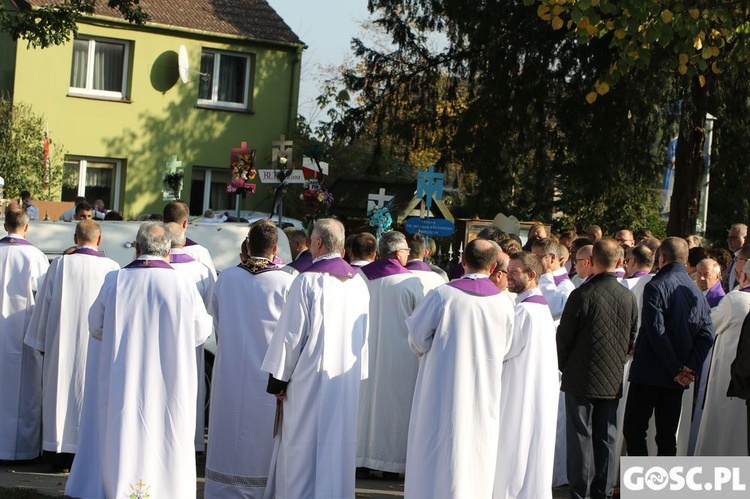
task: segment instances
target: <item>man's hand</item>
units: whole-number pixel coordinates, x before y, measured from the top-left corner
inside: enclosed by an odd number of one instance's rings
[[[691,383],[695,381],[695,376],[694,371],[686,366],[683,366],[679,373],[675,376],[674,381],[684,387],[688,387]]]

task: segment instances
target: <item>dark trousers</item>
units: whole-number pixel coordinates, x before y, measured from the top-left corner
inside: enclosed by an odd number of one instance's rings
[[[630,383],[624,418],[623,431],[628,456],[647,456],[648,452],[646,440],[650,417],[654,414],[656,430],[656,440],[658,451],[658,456],[676,456],[676,433],[679,422],[682,405],[683,390]]]
[[[575,396],[565,393],[566,415],[567,467],[571,498],[575,499],[592,498],[612,498],[615,479],[614,474],[617,410],[619,399],[607,400]],[[593,470],[593,480],[589,480]]]
[[[750,457],[750,400],[746,400],[747,414],[747,436],[748,454]]]

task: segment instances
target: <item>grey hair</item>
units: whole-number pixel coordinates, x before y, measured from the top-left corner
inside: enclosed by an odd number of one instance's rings
[[[186,242],[186,235],[181,226],[175,222],[170,222],[165,224],[169,232],[171,240],[171,248],[181,248],[185,246]]]
[[[329,218],[317,220],[314,225],[313,232],[322,239],[323,244],[330,253],[341,253],[344,251],[345,241],[345,230],[343,224],[337,220]]]
[[[169,253],[171,245],[171,238],[169,229],[165,224],[158,222],[144,222],[139,229],[136,238],[136,242],[139,246],[141,255],[149,255],[161,257],[166,257]]]
[[[707,258],[700,261],[697,265],[703,265],[707,266],[710,272],[715,275],[721,275],[721,267],[718,262],[710,258]],[[744,272],[744,266],[743,269]]]
[[[381,258],[386,257],[396,252],[400,248],[407,248],[408,246],[405,236],[400,232],[394,231],[383,234],[378,244],[378,251]]]

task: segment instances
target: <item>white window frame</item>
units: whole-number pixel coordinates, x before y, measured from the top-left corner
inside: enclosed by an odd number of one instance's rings
[[[85,197],[86,183],[86,170],[89,162],[98,163],[108,163],[114,165],[114,182],[112,200],[112,205],[108,209],[116,211],[120,211],[120,191],[122,167],[122,161],[110,158],[90,157],[70,156],[65,159],[65,162],[78,162],[79,166],[79,176],[77,196]]]
[[[86,88],[69,86],[69,92],[71,95],[94,96],[99,97],[119,99],[121,100],[126,98],[127,83],[129,72],[129,59],[130,43],[124,40],[100,38],[85,36],[78,36],[74,40],[84,40],[88,42],[87,68],[86,75]],[[123,67],[121,88],[119,92],[113,91],[98,90],[93,88],[95,59],[95,50],[97,41],[121,45],[124,47],[123,58]],[[71,74],[73,70],[73,64],[71,61]]]
[[[214,54],[214,66],[212,70],[213,79],[211,93],[211,99],[202,99],[199,97],[197,102],[199,106],[219,108],[240,109],[248,110],[250,99],[250,81],[251,67],[253,60],[251,54],[239,52],[224,51],[213,49],[203,48],[201,52],[201,59],[204,54]],[[218,100],[219,86],[219,76],[220,60],[223,55],[245,58],[247,62],[246,66],[244,86],[244,97],[242,103],[228,102]]]

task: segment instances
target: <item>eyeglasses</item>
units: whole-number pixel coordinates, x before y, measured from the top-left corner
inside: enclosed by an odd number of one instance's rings
[[[540,255],[536,255],[539,261],[550,255],[549,253],[547,253]]]
[[[505,274],[507,275],[508,273],[508,271],[504,270],[496,270],[496,271],[492,273],[492,275]]]
[[[410,250],[411,249],[407,247],[405,248],[398,248],[394,251],[405,251],[409,252]]]
[[[576,263],[580,261],[589,261],[589,259],[587,258],[584,258],[580,259],[575,259],[575,261]]]

